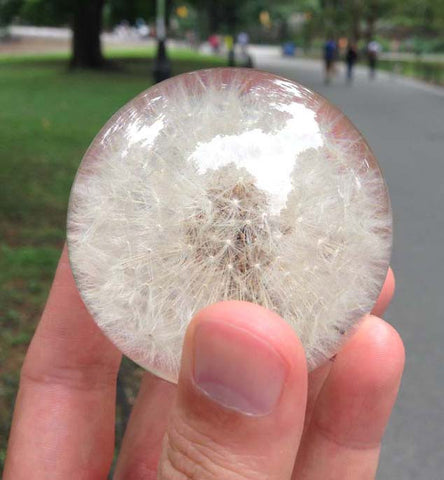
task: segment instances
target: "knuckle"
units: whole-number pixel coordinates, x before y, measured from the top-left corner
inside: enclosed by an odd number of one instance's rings
[[[21,386],[28,384],[36,384],[46,386],[56,386],[73,390],[78,390],[88,392],[94,390],[105,390],[114,388],[117,376],[117,369],[104,366],[97,367],[88,365],[79,367],[48,365],[44,367],[32,365],[25,363],[20,374],[20,382]]]
[[[198,431],[195,427],[189,425],[183,420],[176,418],[171,421],[165,436],[163,452],[159,467],[159,480],[248,480],[265,478],[254,468],[254,462],[237,455],[202,431]]]

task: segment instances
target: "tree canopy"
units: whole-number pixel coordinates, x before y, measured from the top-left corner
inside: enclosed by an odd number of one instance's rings
[[[378,21],[382,23],[384,28],[391,28],[397,33],[405,31],[425,35],[442,33],[444,26],[444,0],[182,0],[168,0],[171,12],[183,5],[196,10],[201,15],[208,31],[215,31],[231,29],[235,26],[245,28],[257,26],[261,12],[268,12],[272,22],[279,22],[289,18],[297,12],[306,14],[317,33],[326,35],[329,30],[349,35],[368,36]],[[0,0],[0,23],[6,25],[16,17],[26,24],[53,26],[70,24],[75,10],[79,5],[84,4],[86,0]],[[151,22],[155,15],[155,2],[144,0],[103,0],[105,26],[110,27],[125,19],[132,23],[139,17]]]
[[[249,31],[254,41],[264,41],[281,42],[289,39],[292,31],[298,31],[298,38],[309,44],[312,38],[347,37],[355,41],[371,39],[379,31],[400,39],[412,36],[435,38],[444,46],[444,0],[167,0],[167,12],[178,22],[178,11],[191,12],[188,20],[195,19],[195,25],[180,18],[186,29],[193,28],[202,40],[212,33],[235,33],[241,29]],[[71,25],[74,33],[72,66],[100,67],[104,64],[100,46],[100,32],[103,26],[110,28],[124,19],[133,24],[139,16],[148,22],[154,22],[156,2],[144,0],[0,0],[0,25],[6,25],[16,19],[26,24],[54,26]]]

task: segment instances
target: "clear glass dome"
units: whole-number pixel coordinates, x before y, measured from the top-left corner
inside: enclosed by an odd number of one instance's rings
[[[377,162],[361,134],[340,111],[317,94],[296,83],[268,73],[251,70],[226,68],[197,71],[173,78],[144,91],[115,114],[93,141],[81,164],[72,189],[68,217],[68,245],[72,268],[80,294],[98,325],[125,354],[145,368],[170,381],[177,381],[183,338],[188,323],[199,309],[222,300],[240,300],[258,303],[278,313],[294,328],[305,348],[309,369],[317,366],[336,352],[354,323],[373,306],[383,284],[390,256],[392,223],[388,193]]]

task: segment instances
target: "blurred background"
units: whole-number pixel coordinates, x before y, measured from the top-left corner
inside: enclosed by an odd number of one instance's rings
[[[64,239],[67,202],[73,178],[85,149],[108,118],[131,98],[154,83],[172,75],[201,68],[231,65],[257,68],[286,76],[318,91],[342,109],[360,129],[375,152],[386,177],[392,199],[395,223],[393,266],[397,279],[397,294],[386,318],[397,327],[407,346],[407,366],[401,392],[385,438],[378,479],[443,479],[444,459],[444,358],[442,344],[444,337],[443,253],[444,235],[444,0],[78,0],[0,0],[0,441],[0,469],[3,463],[21,364],[45,302]],[[125,359],[119,375],[117,437],[119,443],[143,371]]]

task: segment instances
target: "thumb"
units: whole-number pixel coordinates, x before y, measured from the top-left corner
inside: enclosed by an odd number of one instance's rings
[[[165,480],[192,478],[196,480],[243,479],[290,479],[303,425],[306,397],[307,374],[303,349],[292,329],[277,315],[259,306],[243,302],[222,302],[206,308],[196,315],[188,328],[185,340],[176,402],[171,413],[158,470],[158,479]]]

